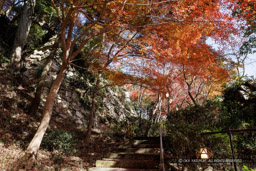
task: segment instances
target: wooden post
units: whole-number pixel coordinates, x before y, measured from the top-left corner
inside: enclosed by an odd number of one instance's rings
[[[235,160],[235,156],[233,144],[232,139],[232,134],[230,129],[229,127],[228,132],[229,137],[231,148],[233,160],[233,163],[235,171],[237,171],[236,161]]]
[[[170,97],[168,95],[168,107],[167,116],[169,116],[170,110]]]
[[[235,160],[235,156],[233,144],[232,137],[232,131],[233,133],[236,132],[249,132],[256,131],[256,128],[242,129],[230,129],[230,128],[227,130],[212,132],[205,132],[200,134],[203,135],[208,135],[220,133],[227,133],[229,136],[230,143],[232,152],[233,160],[234,160],[233,163],[235,171],[237,171],[236,161]]]
[[[161,170],[165,171],[164,160],[164,152],[163,148],[162,135],[162,124],[160,124],[160,170]]]

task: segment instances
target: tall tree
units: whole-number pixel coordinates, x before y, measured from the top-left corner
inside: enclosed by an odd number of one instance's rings
[[[18,26],[15,37],[12,49],[10,56],[11,62],[11,68],[15,70],[20,68],[21,66],[22,49],[23,49],[25,43],[29,33],[32,22],[32,17],[34,13],[35,3],[36,5],[36,0],[25,0],[24,2],[24,6],[18,22]]]
[[[112,2],[111,0],[101,1],[86,1],[82,0],[74,1],[61,1],[57,2],[52,0],[52,2],[57,12],[61,26],[60,34],[61,42],[61,46],[63,51],[62,55],[62,62],[60,70],[50,89],[44,106],[42,118],[40,125],[38,129],[30,143],[26,151],[26,153],[21,159],[19,167],[21,167],[24,163],[28,163],[28,167],[33,162],[38,151],[44,135],[46,131],[50,121],[52,113],[54,102],[61,84],[64,78],[66,72],[69,66],[72,61],[81,51],[84,47],[90,40],[107,32],[119,28],[120,22],[121,20],[126,21],[121,17],[126,15],[119,11],[123,10],[121,3],[117,2]],[[121,14],[123,15],[116,15]]]
[[[138,77],[140,82],[147,84],[149,89],[156,92],[160,91],[161,95],[164,96],[167,91],[175,98],[173,103],[183,107],[184,102],[196,104],[205,94],[209,94],[214,91],[213,87],[208,84],[212,81],[219,85],[227,80],[228,76],[227,71],[220,65],[221,61],[218,60],[218,53],[212,51],[211,47],[206,42],[207,37],[212,37],[223,41],[228,37],[230,33],[236,33],[234,26],[228,13],[222,13],[220,7],[227,7],[230,1],[223,4],[223,1],[196,1],[192,2],[184,0],[179,2],[173,1],[169,3],[165,4],[158,8],[152,8],[149,17],[153,18],[150,24],[146,25],[131,53],[129,60],[123,60],[124,70]],[[166,85],[173,88],[171,92],[166,89]],[[143,60],[147,62],[143,67]],[[167,71],[163,71],[166,66]],[[183,66],[186,68],[182,71]],[[180,92],[178,94],[174,92]],[[206,90],[212,91],[207,92]],[[220,74],[215,74],[219,72]]]
[[[41,99],[42,93],[43,88],[47,85],[44,83],[46,83],[45,79],[49,72],[56,53],[60,43],[59,28],[59,22],[58,17],[54,8],[51,1],[49,0],[37,0],[37,3],[35,8],[35,12],[36,14],[34,18],[31,32],[28,37],[28,40],[34,40],[32,41],[27,42],[27,47],[37,48],[38,47],[52,41],[53,45],[52,46],[49,50],[51,51],[44,64],[43,65],[43,69],[37,85],[35,95],[30,106],[29,111],[30,114],[34,114],[37,110],[39,106]]]
[[[121,52],[126,50],[131,42],[136,37],[137,33],[137,32],[129,34],[127,35],[129,36],[122,36],[122,33],[126,30],[122,30],[113,35],[113,33],[109,35],[104,33],[104,37],[103,41],[107,41],[102,43],[104,44],[107,50],[103,50],[99,52],[94,52],[99,55],[99,53],[101,57],[98,57],[97,68],[94,68],[94,72],[97,78],[92,97],[92,104],[90,112],[89,121],[85,142],[88,143],[90,139],[92,127],[94,122],[95,117],[94,115],[95,111],[96,99],[98,92],[100,88],[100,82],[101,76],[104,72],[105,75],[110,74],[116,76],[116,75],[111,72],[112,70],[108,68],[110,64],[114,61],[118,62],[117,61],[117,57]],[[112,45],[107,46],[107,43]],[[131,37],[128,35],[132,35]],[[118,42],[118,44],[115,43]]]
[[[104,15],[108,1],[97,4],[102,7],[100,10],[100,15],[96,19],[91,22],[85,24],[85,26],[82,25],[81,15],[86,18],[87,13],[82,10],[85,9],[89,9],[93,7],[95,3],[86,4],[83,0],[74,2],[61,1],[58,3],[52,2],[58,14],[61,25],[60,35],[61,39],[61,45],[63,50],[62,63],[60,70],[50,89],[44,106],[42,118],[40,125],[38,129],[30,143],[26,151],[26,153],[21,159],[19,167],[23,166],[23,164],[27,164],[30,168],[30,164],[34,162],[35,157],[38,151],[44,135],[46,131],[50,121],[52,113],[54,102],[66,72],[72,60],[79,54],[86,43],[91,39],[105,32],[107,28],[103,28],[97,29],[97,25]],[[73,34],[75,28],[83,27],[82,31],[78,35]],[[77,43],[79,43],[78,48],[74,50],[74,48]]]
[[[5,3],[5,0],[2,0],[0,3],[0,10],[1,12]]]
[[[233,6],[233,15],[239,20],[240,20],[239,24],[241,28],[241,31],[243,35],[243,37],[247,39],[246,41],[243,41],[243,44],[240,49],[240,54],[236,54],[236,58],[238,57],[240,60],[248,54],[252,54],[256,53],[255,49],[256,47],[256,35],[255,37],[256,31],[256,5],[255,0],[234,0]]]
[[[216,19],[220,20],[227,16],[221,13],[219,7],[222,1],[202,0],[196,0],[191,3],[191,0],[175,1],[151,1],[149,4],[148,1],[130,1],[116,0],[118,1],[106,0],[105,1],[77,0],[57,1],[51,0],[58,14],[61,25],[60,38],[61,36],[61,45],[63,52],[61,68],[55,80],[52,85],[46,100],[43,112],[41,123],[35,135],[27,148],[24,160],[34,158],[37,153],[51,118],[54,102],[63,79],[68,68],[73,59],[77,56],[88,42],[92,39],[105,33],[117,32],[121,29],[125,30],[123,34],[125,34],[136,31],[140,28],[137,40],[129,50],[125,50],[127,54],[117,52],[113,61],[120,61],[124,56],[135,57],[139,56],[148,60],[149,69],[142,68],[141,71],[149,71],[149,77],[143,78],[145,72],[137,76],[142,81],[155,88],[160,95],[164,95],[166,88],[166,75],[161,72],[161,66],[165,65],[165,61],[170,61],[178,67],[180,67],[184,64],[190,68],[191,72],[196,73],[196,68],[208,68],[208,66],[215,63],[215,55],[211,54],[209,48],[205,43],[205,37],[210,36],[218,37],[227,35],[228,30],[232,25],[221,25],[219,21],[211,21]],[[134,62],[140,67],[140,61],[136,58],[127,62]],[[215,64],[213,70],[219,67]],[[91,110],[94,111],[94,106]]]

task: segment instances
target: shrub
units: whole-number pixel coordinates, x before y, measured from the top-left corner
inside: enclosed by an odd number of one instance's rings
[[[71,134],[71,133],[64,130],[50,130],[46,135],[42,143],[42,147],[50,151],[57,150],[58,150],[63,153],[68,154],[72,153],[73,148],[75,144],[76,139],[74,135]]]
[[[11,60],[7,57],[3,55],[0,55],[0,63],[9,63],[10,61]]]
[[[254,171],[254,169],[251,169],[244,165],[242,169],[242,171]]]
[[[215,153],[215,157],[225,157],[229,155],[230,151],[228,148],[229,143],[227,135],[220,134],[208,135],[203,136],[201,133],[205,132],[221,130],[222,125],[220,124],[221,118],[223,114],[221,106],[219,102],[209,102],[204,105],[200,106],[199,105],[195,106],[190,106],[184,109],[177,111],[171,111],[168,117],[168,121],[166,125],[168,138],[172,147],[169,148],[171,154],[181,157],[195,157],[196,152],[199,147],[205,146],[210,148]],[[223,150],[217,150],[221,148]]]

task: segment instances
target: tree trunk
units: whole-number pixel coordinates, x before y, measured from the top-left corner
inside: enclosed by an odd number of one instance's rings
[[[149,115],[149,123],[148,121],[144,136],[147,137],[152,124],[153,115],[156,113],[158,107],[158,103],[157,102],[153,109],[150,110]]]
[[[40,124],[39,128],[38,128],[36,133],[33,138],[28,147],[26,150],[26,155],[21,158],[21,162],[19,164],[19,168],[21,164],[28,164],[28,167],[30,167],[30,164],[34,162],[33,161],[38,151],[44,135],[46,131],[50,121],[52,113],[54,102],[55,99],[57,95],[59,89],[68,67],[68,65],[67,63],[63,63],[59,72],[56,79],[55,80],[52,85],[46,100],[43,112],[43,117]]]
[[[138,98],[139,113],[139,127],[141,127],[142,123],[142,86],[140,85],[139,93]]]
[[[162,109],[162,97],[160,97],[159,104],[159,109],[160,113],[159,113],[157,121],[155,123],[160,121]]]
[[[150,111],[149,114],[149,121],[146,128],[144,136],[147,137],[150,129],[151,127],[153,117],[155,114],[159,106],[160,94],[158,94],[158,100]]]
[[[187,83],[188,87],[188,94],[191,100],[193,101],[194,105],[197,105],[197,103],[195,99],[193,97],[190,91],[191,90],[191,86],[188,84]]]
[[[96,83],[94,93],[93,91],[92,102],[92,106],[90,111],[89,124],[87,129],[86,140],[85,138],[85,143],[89,143],[90,138],[91,134],[92,126],[93,126],[94,118],[95,107],[96,101],[95,99],[97,96],[98,91],[99,87],[100,80],[100,76],[98,76]]]
[[[4,4],[5,4],[5,0],[1,0],[0,5],[0,14],[2,12]]]
[[[25,43],[30,30],[31,25],[32,21],[32,16],[34,12],[34,8],[36,3],[36,0],[26,0],[24,3],[24,5],[23,10],[18,23],[18,26],[14,41],[12,49],[10,56],[11,61],[10,66],[12,67],[11,69],[15,70],[19,70],[21,66],[21,60],[22,50]]]
[[[32,102],[29,110],[29,114],[37,113],[36,112],[40,104],[41,100],[42,92],[45,85],[46,77],[48,73],[50,70],[54,57],[58,47],[59,42],[59,38],[56,38],[56,39],[52,47],[52,48],[51,52],[46,61],[45,64],[43,71],[41,74],[39,82],[37,86],[35,96]]]

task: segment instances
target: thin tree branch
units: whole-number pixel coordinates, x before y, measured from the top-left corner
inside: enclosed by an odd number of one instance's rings
[[[55,5],[54,0],[51,0],[52,3],[55,10],[56,10],[60,23],[62,23],[62,20],[60,15],[59,10],[56,6],[56,3]]]

